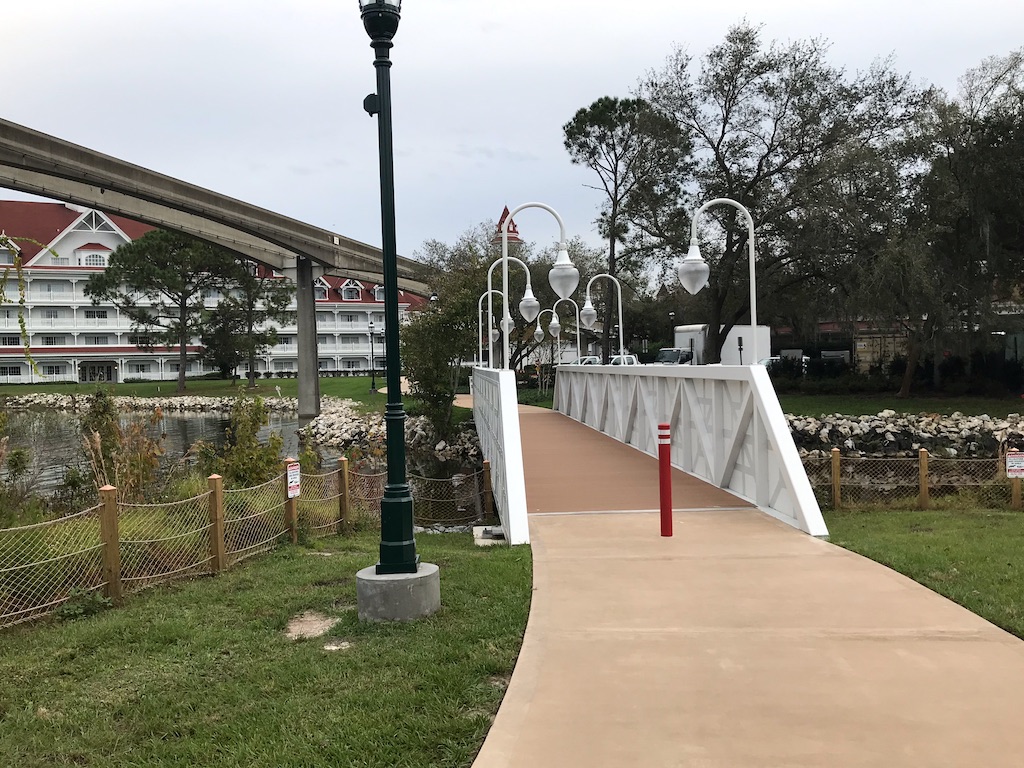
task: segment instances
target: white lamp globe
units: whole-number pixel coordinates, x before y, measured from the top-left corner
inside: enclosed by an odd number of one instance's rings
[[[549,282],[552,289],[560,299],[569,298],[578,286],[580,277],[578,269],[572,264],[564,244],[560,242],[556,261],[549,273]]]
[[[691,294],[696,294],[707,285],[710,273],[710,268],[700,254],[699,247],[695,242],[691,242],[687,255],[678,265],[677,272],[679,279],[684,288]]]
[[[584,305],[580,312],[580,319],[585,328],[591,329],[596,321],[597,317],[597,313],[588,294]]]
[[[538,317],[540,310],[540,303],[535,297],[531,286],[527,284],[523,297],[519,303],[519,309],[522,316],[527,322],[533,322]]]

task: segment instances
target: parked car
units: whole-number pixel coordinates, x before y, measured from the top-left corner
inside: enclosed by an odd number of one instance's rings
[[[596,356],[583,356],[569,363],[565,363],[565,365],[599,365],[601,362],[600,357]]]
[[[638,365],[639,363],[636,355],[617,355],[613,356],[610,362],[611,365]]]
[[[780,367],[782,363],[782,358],[779,356],[772,356],[758,360],[758,364],[766,367],[770,373],[774,366],[776,368]],[[802,369],[803,373],[806,373],[809,357],[805,355],[801,357]],[[787,360],[793,360],[791,364],[795,366],[795,358],[787,358]]]
[[[675,348],[662,348],[657,354],[653,363],[656,364],[689,364],[693,355],[689,349]]]

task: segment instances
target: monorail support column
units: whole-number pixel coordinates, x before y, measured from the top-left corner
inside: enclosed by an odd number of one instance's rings
[[[300,422],[314,418],[320,414],[320,394],[318,374],[318,360],[316,318],[312,259],[298,255],[296,275],[296,296],[298,348],[298,413]]]

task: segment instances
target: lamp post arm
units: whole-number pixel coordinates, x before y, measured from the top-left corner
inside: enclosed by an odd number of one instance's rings
[[[600,278],[604,278],[608,279],[614,283],[617,293],[618,302],[617,302],[619,326],[619,352],[620,356],[624,356],[623,331],[624,331],[622,310],[622,294],[620,281],[612,275],[607,273],[601,273],[592,277],[588,282],[586,290],[586,300],[590,301],[590,288],[594,281]],[[691,224],[691,233],[693,232],[692,225],[692,219]]]
[[[569,297],[564,299],[558,299],[554,304],[551,310],[553,313],[558,304],[564,301],[572,304],[575,309],[576,323],[576,338],[577,360],[581,357],[580,336],[580,329],[581,325],[580,320],[580,309],[578,303]]]
[[[537,202],[528,202],[520,205],[513,209],[505,219],[501,226],[502,246],[501,262],[502,266],[502,291],[504,303],[502,327],[503,346],[504,356],[503,365],[505,369],[510,368],[509,362],[509,335],[507,328],[511,319],[508,301],[508,262],[510,258],[508,254],[508,228],[515,215],[526,208],[540,208],[547,211],[553,215],[559,226],[559,249],[565,248],[566,236],[564,222],[558,213],[548,205]]]
[[[492,294],[497,293],[500,295],[499,291],[489,289],[488,291],[481,295],[478,301],[478,365],[482,366],[483,336],[482,307],[484,297],[488,298],[488,318],[492,318]],[[488,325],[488,335],[489,355],[493,355],[493,343],[490,339],[490,328]],[[489,359],[490,367],[493,367],[493,359]]]
[[[690,241],[691,245],[696,245],[697,220],[707,209],[715,205],[724,204],[734,207],[745,216],[748,232],[749,279],[750,285],[750,313],[753,338],[751,349],[752,358],[755,363],[758,359],[757,340],[757,319],[755,270],[756,252],[753,219],[747,208],[738,202],[728,198],[717,198],[706,202],[693,212],[691,218]]]

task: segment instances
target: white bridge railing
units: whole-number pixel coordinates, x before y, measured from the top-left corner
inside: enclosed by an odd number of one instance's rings
[[[762,511],[815,536],[828,536],[828,531],[795,446],[773,387],[764,366],[558,366],[553,408],[620,441],[656,457],[658,423],[671,424],[673,465],[758,506]]]
[[[474,419],[484,457],[490,461],[493,494],[506,539],[511,545],[529,543],[525,480],[515,376],[512,370],[473,368],[473,391]]]

